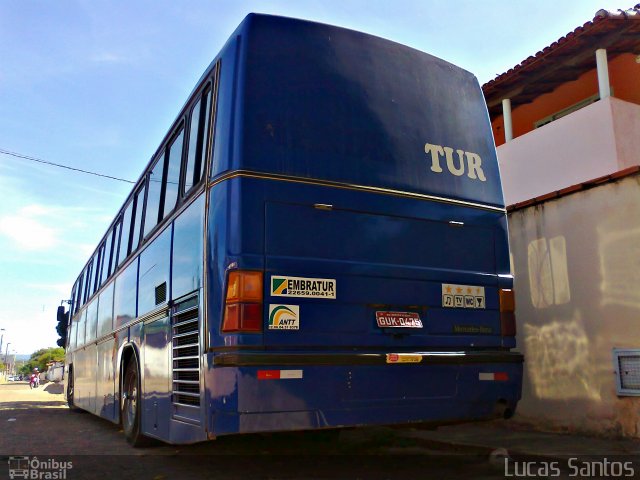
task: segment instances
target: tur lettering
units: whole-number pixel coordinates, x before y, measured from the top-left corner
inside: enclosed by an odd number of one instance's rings
[[[478,154],[458,149],[454,150],[454,148],[427,143],[425,145],[425,153],[429,154],[431,158],[431,171],[435,173],[441,173],[444,171],[442,165],[445,165],[450,174],[457,176],[462,176],[466,173],[468,178],[474,180],[487,181],[482,168],[482,159]]]

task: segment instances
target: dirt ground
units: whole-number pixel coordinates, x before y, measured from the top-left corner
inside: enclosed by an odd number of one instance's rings
[[[70,411],[64,402],[61,385],[49,383],[31,391],[27,382],[13,382],[0,385],[0,479],[9,477],[11,467],[27,461],[38,470],[38,474],[30,473],[30,478],[134,478],[159,480],[173,478],[271,478],[461,478],[491,479],[504,478],[502,471],[492,466],[485,456],[476,453],[443,451],[402,435],[402,430],[386,428],[363,428],[332,433],[310,432],[235,436],[190,446],[173,446],[164,444],[144,449],[133,449],[126,442],[119,426],[89,414]],[[14,469],[13,474],[22,472]]]

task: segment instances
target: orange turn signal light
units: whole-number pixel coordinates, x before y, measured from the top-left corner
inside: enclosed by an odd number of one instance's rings
[[[515,300],[514,289],[500,289],[499,292],[501,331],[502,336],[516,336]]]
[[[513,289],[500,289],[499,292],[500,312],[515,312],[515,295]]]
[[[229,272],[226,299],[226,303],[249,302],[262,302],[263,298],[263,273],[256,271],[246,271],[236,270]]]

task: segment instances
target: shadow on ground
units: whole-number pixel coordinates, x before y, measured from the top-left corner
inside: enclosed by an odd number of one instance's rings
[[[62,394],[64,390],[64,388],[63,384],[59,383],[47,383],[44,387],[44,391],[51,394]]]
[[[34,403],[29,401],[17,401],[15,402],[0,402],[0,410],[23,410],[34,409]],[[38,409],[43,408],[53,408],[66,407],[66,402],[61,400],[57,401],[45,401],[37,403]]]

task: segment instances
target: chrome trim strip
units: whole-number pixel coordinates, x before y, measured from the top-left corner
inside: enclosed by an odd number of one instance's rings
[[[177,395],[183,395],[189,397],[196,398],[200,398],[201,393],[196,393],[177,391],[172,391],[172,394]]]
[[[200,409],[200,405],[193,405],[185,404],[177,402],[173,402],[173,405],[177,405],[178,406],[192,408],[196,409]],[[177,419],[178,420],[183,419],[190,420],[187,422],[181,422],[184,423],[188,423],[193,424],[194,420],[193,419],[189,419],[185,417],[182,417],[178,415],[174,415],[173,419]]]
[[[208,189],[224,181],[238,177],[253,178],[323,186],[337,188],[359,191],[363,191],[416,199],[426,201],[430,201],[455,205],[468,207],[506,214],[506,208],[471,202],[432,195],[364,185],[354,184],[292,176],[244,170],[237,170],[220,175],[209,182]]]
[[[112,332],[114,334],[118,333],[139,323],[153,321],[169,316],[169,308],[168,304],[166,304],[141,316],[128,323],[123,325],[117,329]]]
[[[176,346],[173,346],[174,349],[181,349],[195,347],[199,347],[199,343],[191,343],[193,344],[188,344]],[[174,357],[177,358],[183,358],[181,357]]]
[[[491,363],[523,363],[524,359],[523,355],[517,352],[497,350],[437,352],[425,351],[396,351],[380,353],[308,353],[251,352],[225,352],[214,356],[213,361],[215,367],[224,367],[305,366],[360,365],[380,365],[388,364],[387,357],[389,353],[416,355],[426,360],[418,364],[426,367],[437,364],[457,365]],[[416,363],[398,363],[398,365],[419,365]]]

